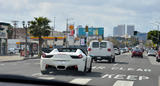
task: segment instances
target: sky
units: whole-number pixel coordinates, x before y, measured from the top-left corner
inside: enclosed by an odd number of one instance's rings
[[[135,29],[141,32],[148,32],[148,31],[156,29],[157,22],[160,22],[160,10],[159,3],[160,5],[160,0],[0,0],[0,21],[3,22],[7,22],[12,24],[12,21],[16,20],[20,22],[18,22],[18,26],[21,27],[22,25],[22,21],[27,21],[34,20],[34,17],[39,17],[41,16],[46,17],[52,21],[50,24],[52,26],[54,25],[53,21],[55,16],[55,29],[59,31],[61,31],[65,30],[66,26],[66,21],[67,17],[69,20],[69,24],[73,24],[76,26],[81,25],[85,26],[86,25],[96,27],[104,27],[105,36],[109,36],[113,35],[113,27],[122,24],[135,25]]]

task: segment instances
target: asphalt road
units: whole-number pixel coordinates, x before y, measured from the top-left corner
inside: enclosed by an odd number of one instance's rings
[[[106,61],[99,62],[95,63],[94,61],[93,66],[93,72],[84,74],[79,72],[72,72],[74,73],[64,71],[54,72],[51,73],[47,75],[42,75],[40,72],[39,59],[31,59],[22,61],[12,62],[0,62],[0,74],[14,74],[28,76],[32,77],[37,78],[52,80],[58,80],[67,82],[71,83],[75,83],[84,85],[88,85],[107,86],[160,86],[160,63],[159,63],[155,61],[155,57],[149,57],[145,55],[144,54],[144,58],[131,58],[130,54],[128,53],[127,53],[120,55],[116,56],[116,62],[114,63],[109,63]]]

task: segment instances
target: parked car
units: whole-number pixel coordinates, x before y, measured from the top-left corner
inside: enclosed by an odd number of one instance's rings
[[[43,53],[41,57],[40,64],[41,73],[43,74],[47,74],[51,71],[64,70],[76,71],[87,72],[91,72],[92,68],[92,58],[85,53],[86,52],[78,48],[58,48],[53,50],[49,53]]]
[[[116,55],[120,55],[121,53],[119,49],[118,48],[114,48],[115,54]]]
[[[101,41],[101,42],[96,40],[92,40],[94,41],[91,41],[89,46],[88,49],[88,53],[92,58],[93,56],[94,61],[101,60],[108,60],[110,62],[115,62],[115,54],[112,42],[106,41]]]
[[[148,56],[156,56],[157,53],[156,50],[149,50],[148,52]]]
[[[9,48],[8,51],[9,54],[15,54],[16,53],[16,49],[14,48]]]
[[[137,48],[136,48],[134,49],[133,49],[131,57],[135,57],[135,56],[143,58],[143,51],[141,49]]]
[[[159,62],[160,62],[160,49],[157,53],[156,57],[156,61]]]

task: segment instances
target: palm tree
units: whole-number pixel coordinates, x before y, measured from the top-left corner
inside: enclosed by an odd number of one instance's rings
[[[39,48],[38,52],[39,50],[38,55],[40,57],[42,53],[42,50],[43,38],[41,37],[45,36],[49,36],[51,30],[51,26],[50,28],[49,24],[51,21],[45,17],[36,17],[38,18],[35,17],[33,21],[30,21],[29,31],[32,36],[37,37],[38,37],[39,41]]]

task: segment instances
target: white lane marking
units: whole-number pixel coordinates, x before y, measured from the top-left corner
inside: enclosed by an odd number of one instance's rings
[[[97,66],[93,66],[92,69],[95,69],[96,67]]]
[[[113,86],[133,86],[134,82],[132,81],[127,81],[117,80],[114,84]]]
[[[105,69],[105,66],[100,66],[95,69]]]
[[[117,63],[112,66],[114,66],[119,65]]]
[[[113,75],[116,75],[114,74],[106,74],[101,77],[102,78],[106,78],[104,77],[112,78]]]
[[[53,77],[36,77],[39,79],[44,79],[49,80],[56,79]]]
[[[139,80],[146,80],[150,78],[146,76],[139,76]]]
[[[32,74],[32,76],[41,76],[43,74],[39,73],[36,73]]]
[[[70,81],[70,83],[77,84],[85,85],[86,84],[91,80],[93,79],[83,78],[75,78],[77,79],[72,79],[74,80]]]

